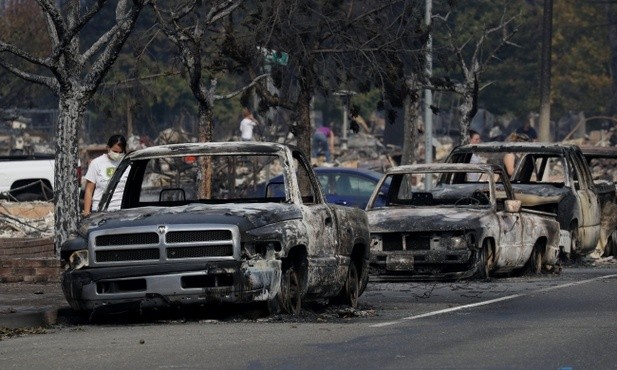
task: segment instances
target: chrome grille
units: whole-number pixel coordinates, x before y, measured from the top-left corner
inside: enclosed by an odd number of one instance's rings
[[[167,243],[185,243],[190,242],[213,241],[220,241],[229,240],[232,238],[231,231],[227,230],[196,230],[194,231],[184,231],[168,232],[165,238]]]
[[[215,246],[192,247],[181,247],[167,248],[167,258],[171,259],[184,258],[216,257],[229,256],[233,255],[233,246],[229,245],[213,245]]]
[[[414,250],[430,250],[431,233],[413,233],[409,234],[397,233],[392,233],[390,234],[383,234],[383,251],[391,251]]]
[[[183,260],[216,259],[236,260],[240,259],[240,234],[236,225],[217,225],[189,224],[187,225],[155,225],[106,230],[95,232],[90,235],[90,243],[92,250],[90,257],[91,266],[114,266],[134,264],[149,264],[157,262],[179,262]]]
[[[126,250],[105,250],[96,252],[96,262],[134,261],[159,260],[159,249],[128,249]]]
[[[121,234],[103,235],[96,237],[96,245],[99,246],[129,245],[159,244],[159,236],[153,232],[148,233],[143,233]]]

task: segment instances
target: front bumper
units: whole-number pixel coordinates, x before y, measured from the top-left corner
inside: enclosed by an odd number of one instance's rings
[[[472,276],[476,271],[476,254],[470,250],[465,249],[463,250],[439,250],[401,251],[391,252],[371,251],[370,269],[372,280],[394,280],[399,279],[422,280],[434,280],[441,279],[445,280],[466,278]]]
[[[80,311],[90,311],[108,305],[118,305],[134,303],[152,306],[161,305],[177,305],[218,302],[231,302],[235,303],[272,300],[280,288],[281,260],[256,260],[254,261],[226,261],[120,267],[90,268],[65,271],[62,276],[62,286],[65,297],[73,309]]]

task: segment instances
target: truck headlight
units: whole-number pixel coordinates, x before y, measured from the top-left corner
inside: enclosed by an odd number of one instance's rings
[[[370,250],[378,252],[383,251],[383,245],[382,236],[379,234],[373,234],[372,233],[371,238]]]
[[[454,236],[449,239],[449,249],[465,249],[469,246],[468,245],[466,238],[463,236]]]
[[[89,258],[88,250],[79,250],[72,253],[69,258],[69,265],[71,268],[76,270],[85,267],[89,266]]]

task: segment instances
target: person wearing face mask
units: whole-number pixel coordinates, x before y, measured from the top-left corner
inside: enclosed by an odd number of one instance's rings
[[[107,145],[108,152],[92,160],[85,175],[86,183],[84,198],[84,207],[82,215],[87,217],[93,211],[98,210],[100,201],[103,193],[110,179],[114,173],[116,168],[125,154],[126,150],[127,142],[125,137],[121,135],[114,135],[109,138]],[[110,203],[108,209],[118,209],[120,200],[114,195]]]

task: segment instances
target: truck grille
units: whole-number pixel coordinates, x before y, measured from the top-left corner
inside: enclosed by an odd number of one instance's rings
[[[160,225],[143,227],[126,228],[93,232],[90,237],[90,244],[92,245],[91,266],[113,266],[131,264],[162,262],[175,262],[200,259],[207,260],[240,259],[240,237],[238,228],[234,225],[175,225],[168,226]]]
[[[383,251],[391,251],[414,250],[430,250],[431,233],[413,233],[409,234],[397,233],[390,233],[388,234],[383,234]]]

